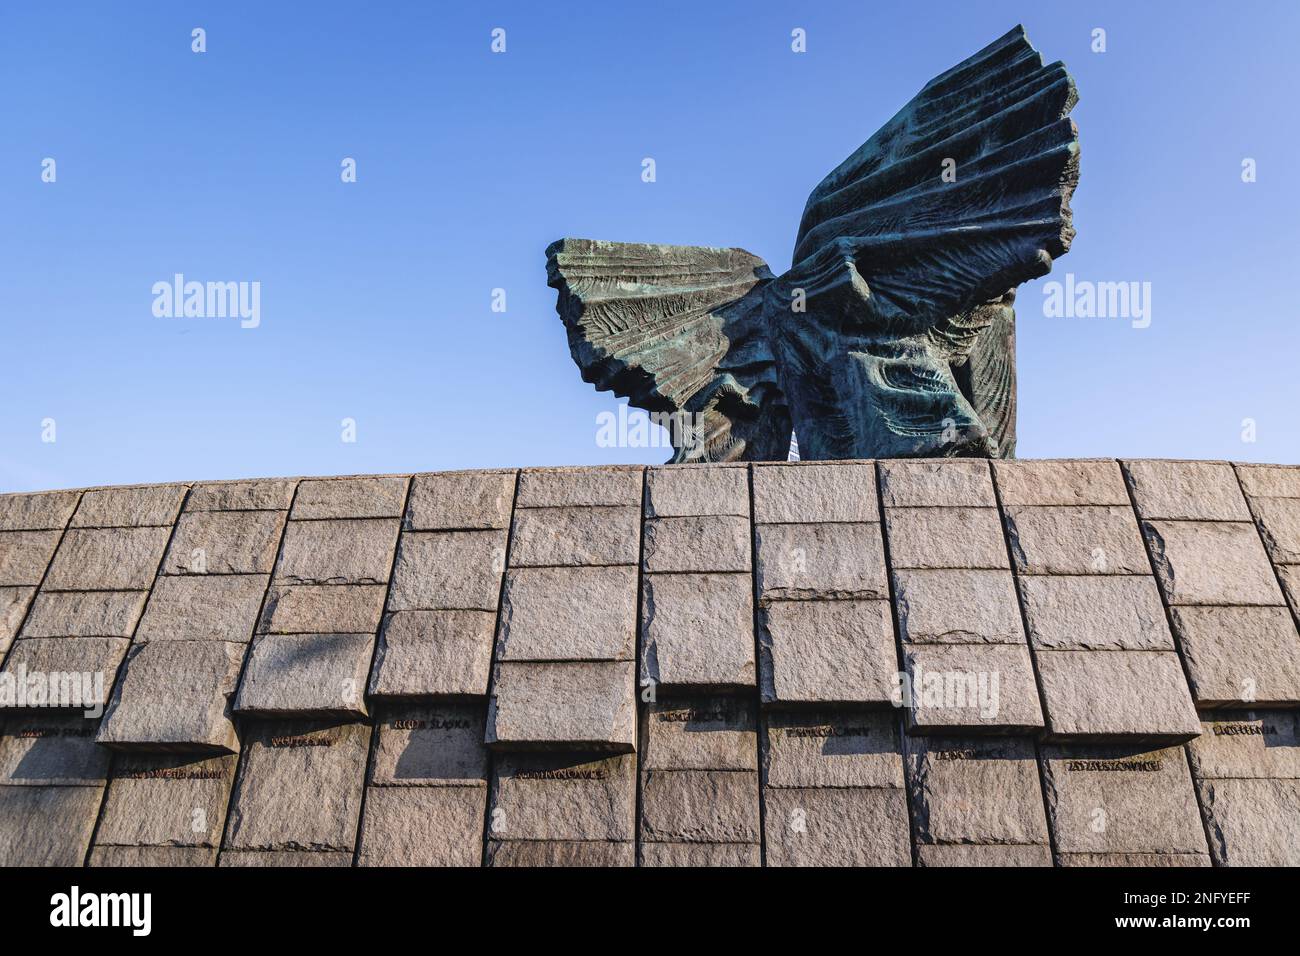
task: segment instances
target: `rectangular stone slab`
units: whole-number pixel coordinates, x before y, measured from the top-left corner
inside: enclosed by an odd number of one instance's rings
[[[136,641],[205,640],[245,643],[251,640],[270,575],[191,575],[158,577],[136,635]]]
[[[269,574],[273,567],[285,522],[285,513],[276,511],[201,511],[182,514],[178,522],[163,564],[162,574]]]
[[[943,459],[897,459],[877,462],[884,507],[996,507],[997,503],[988,463],[981,460]]]
[[[993,508],[885,508],[885,514],[890,564],[893,569],[912,568],[930,569],[961,568],[1005,569],[1009,566],[1006,543],[997,510]]]
[[[1009,570],[960,569],[930,570],[902,569],[893,572],[895,587],[895,603],[901,640],[910,643],[1001,644],[1024,645],[1025,634],[1013,578]]]
[[[407,705],[387,708],[383,720],[377,724],[377,737],[369,782],[374,786],[468,786],[487,787],[490,756],[484,744],[485,708],[483,704]]]
[[[595,841],[510,840],[506,841],[489,841],[487,845],[487,865],[493,867],[538,867],[543,868],[568,867],[632,867],[635,861],[635,846],[632,842],[616,841]]]
[[[685,516],[647,519],[644,527],[643,568],[646,572],[749,572],[751,568],[751,544],[750,523],[746,517],[726,516]]]
[[[1124,464],[1139,514],[1144,519],[1204,520],[1215,521],[1242,521],[1250,518],[1234,468],[1226,462],[1149,460],[1126,460]]]
[[[632,660],[635,656],[637,595],[637,572],[635,567],[589,567],[581,568],[513,568],[506,576],[500,615],[498,659],[508,661],[605,660]]]
[[[404,527],[408,530],[456,530],[509,528],[516,480],[514,471],[466,471],[414,476],[412,480],[408,510]]]
[[[0,786],[100,786],[108,779],[109,753],[95,745],[98,722],[74,715],[30,712],[11,716],[5,723],[3,734],[0,738]]]
[[[1203,853],[1196,854],[1186,853],[1059,853],[1057,865],[1063,867],[1154,867],[1167,868],[1190,867],[1207,867],[1211,865],[1209,854]]]
[[[432,866],[479,867],[483,857],[483,833],[487,788],[443,787],[369,787],[362,818],[357,859],[357,866]]]
[[[388,582],[399,529],[398,519],[344,519],[319,521],[289,521],[285,529],[281,552],[275,571],[275,583],[280,584],[380,584]]]
[[[1300,866],[1300,780],[1236,779],[1203,780],[1199,786],[1211,851],[1216,864],[1222,866]]]
[[[203,483],[195,485],[185,503],[185,512],[243,510],[286,510],[290,507],[298,480],[293,478],[261,479]]]
[[[1111,575],[1065,576],[1061,575],[1023,576],[1018,581],[1031,641],[1035,647],[1045,649],[1174,650],[1164,607],[1154,580],[1150,575],[1123,576]]]
[[[1145,521],[1143,529],[1159,583],[1167,603],[1173,605],[1280,605],[1284,603],[1277,581],[1254,524],[1244,522]]]
[[[1246,707],[1293,706],[1300,702],[1300,632],[1286,607],[1174,607],[1171,615],[1186,665],[1191,689],[1198,706],[1204,708],[1225,706]]]
[[[44,584],[49,590],[144,590],[151,587],[171,531],[170,527],[142,527],[97,529],[73,528],[66,532],[50,565]],[[33,583],[29,582],[0,582],[5,583]]]
[[[82,493],[74,491],[50,492],[0,495],[0,531],[61,529],[66,526]]]
[[[500,598],[501,576],[505,566],[506,535],[503,530],[428,532],[404,532],[400,541],[389,600],[389,610],[428,610],[461,609],[496,611]]]
[[[363,716],[367,713],[365,695],[374,649],[375,635],[368,634],[262,635],[256,638],[249,653],[235,705],[236,713],[257,716],[302,716],[335,717]]]
[[[1131,507],[1122,505],[1106,507],[1058,507],[1010,506],[1003,509],[1007,534],[1015,569],[1022,574],[1053,574],[1076,575],[1105,574],[1149,574],[1151,570]]]
[[[724,868],[761,866],[761,846],[757,843],[674,843],[659,842],[641,844],[639,866],[658,867]]]
[[[627,505],[641,507],[644,468],[638,466],[626,467],[607,467],[587,467],[528,469],[521,472],[519,478],[517,508],[526,508],[578,506],[582,507]]]
[[[862,462],[844,463],[817,462],[794,465],[775,463],[757,463],[752,466],[754,520],[758,523],[879,522],[879,514],[874,465]]]
[[[702,468],[690,464],[646,469],[646,505],[645,514],[647,518],[708,515],[734,515],[748,518],[750,513],[748,470],[747,466],[713,466]]]
[[[642,677],[669,691],[685,691],[749,688],[755,686],[755,650],[752,576],[745,574],[651,574],[643,576],[642,619]]]
[[[0,786],[0,867],[79,867],[83,864],[97,818],[103,787],[58,786],[29,787]]]
[[[640,509],[632,507],[517,508],[514,518],[510,550],[511,567],[636,565],[640,555]]]
[[[1235,463],[1234,467],[1243,491],[1248,498],[1274,497],[1291,498],[1300,498],[1300,465],[1274,465]]]
[[[0,587],[0,661],[15,637],[26,615],[32,599],[36,592],[36,587]]]
[[[272,585],[267,593],[257,633],[303,634],[338,633],[374,633],[379,626],[388,589],[383,585],[304,585],[288,586]]]
[[[489,839],[493,841],[633,841],[635,832],[636,775],[635,758],[627,755],[593,759],[591,754],[511,754],[500,755],[495,762],[492,784]]]
[[[810,789],[768,789],[765,793],[765,829],[767,866],[879,866],[906,867],[912,864],[907,805],[903,790],[892,788]]]
[[[107,704],[112,693],[118,669],[131,642],[124,638],[23,638],[14,642],[4,660],[3,673],[11,675],[14,681],[15,707],[20,709],[52,707],[51,694],[58,698],[60,708],[89,712],[98,717],[100,709]],[[18,697],[17,687],[22,680],[28,681],[25,700]]]
[[[878,524],[808,524],[760,526],[756,529],[757,577],[760,600],[863,599],[888,597],[883,542]]]
[[[641,805],[641,842],[755,843],[760,839],[759,787],[757,772],[749,771],[671,770],[650,770],[643,774]]]
[[[835,601],[775,601],[760,612],[759,638],[761,693],[764,704],[866,704],[883,705],[890,702],[896,686],[897,660],[890,607],[888,601]]]
[[[1194,776],[1197,780],[1241,778],[1300,779],[1300,710],[1250,710],[1204,718],[1203,733],[1188,744],[1188,752]]]
[[[403,514],[409,477],[403,476],[379,476],[379,477],[308,479],[299,483],[291,514],[294,520],[399,517]]]
[[[300,850],[270,851],[222,850],[219,857],[218,866],[223,867],[314,868],[351,867],[353,862],[353,851],[304,851]]]
[[[1130,504],[1128,494],[1119,464],[1113,458],[1104,460],[1020,461],[993,460],[992,466],[1002,505],[1095,506]]]
[[[60,541],[61,531],[6,531],[0,533],[0,586],[36,586],[41,584],[42,579]]]
[[[188,485],[150,485],[93,489],[84,493],[70,524],[75,528],[116,528],[171,525],[175,520],[188,490]]]
[[[370,733],[367,724],[279,720],[253,723],[245,729],[243,756],[223,848],[238,850],[324,850],[349,851],[353,849],[360,811]]]
[[[1272,561],[1278,564],[1300,563],[1300,498],[1262,498],[1251,501],[1251,509],[1267,552]]]
[[[641,761],[641,770],[719,770],[756,771],[758,767],[758,749],[755,708],[752,702],[742,697],[698,696],[654,701],[647,707],[645,722],[645,733]]]
[[[498,664],[490,704],[486,742],[494,749],[557,749],[625,752],[635,749],[634,661],[563,663],[505,662]]]
[[[764,715],[763,773],[765,788],[838,788],[851,787],[904,788],[904,776],[898,713],[893,709],[881,711],[772,712]]]
[[[914,645],[904,647],[904,661],[911,697],[907,711],[909,733],[1008,733],[1012,734],[1037,732],[1043,725],[1043,717],[1028,648],[1024,646],[994,645]]]
[[[491,669],[496,617],[492,612],[461,610],[443,611],[401,611],[388,615],[380,637],[371,675],[369,693],[371,697],[399,699],[428,699],[484,697],[487,693]]]
[[[115,591],[59,592],[43,591],[37,594],[22,631],[22,637],[132,637],[149,595],[148,591]]]
[[[1050,846],[1044,845],[917,844],[917,865],[923,867],[1050,867],[1054,865]]]
[[[109,868],[142,867],[167,868],[209,867],[217,865],[217,849],[213,847],[96,845],[91,851],[87,866]]]
[[[186,755],[140,755],[120,757],[112,773],[95,839],[96,846],[208,847],[214,850],[219,847],[236,770],[237,757],[197,758]]]

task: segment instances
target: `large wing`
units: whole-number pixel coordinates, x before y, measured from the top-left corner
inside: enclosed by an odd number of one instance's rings
[[[1050,270],[1052,260],[1067,252],[1074,233],[1068,202],[1079,177],[1077,129],[1067,115],[1078,99],[1073,82],[1060,62],[1045,66],[1019,26],[983,50],[932,80],[906,107],[822,181],[809,198],[799,230],[792,274],[823,275],[828,263],[850,259],[869,291],[867,317],[876,327],[902,333],[930,330]],[[968,352],[976,336],[956,335]]]
[[[584,380],[627,399],[635,406],[664,415],[677,450],[673,461],[767,460],[787,457],[790,438],[789,414],[779,388],[763,315],[763,289],[774,278],[764,262],[745,250],[563,239],[547,248],[548,284],[558,290],[557,309],[567,329],[571,352]]]

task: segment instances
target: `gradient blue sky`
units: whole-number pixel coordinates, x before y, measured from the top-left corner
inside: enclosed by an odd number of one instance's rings
[[[664,449],[597,448],[595,416],[618,402],[579,381],[545,278],[543,248],[560,236],[744,247],[785,270],[806,196],[820,179],[937,74],[1022,22],[1046,60],[1065,59],[1079,85],[1083,177],[1073,205],[1079,237],[1053,277],[1152,282],[1152,325],[1139,331],[1123,320],[1044,319],[1040,279],[1019,292],[1020,455],[1206,457],[1293,462],[1298,459],[1296,250],[1300,234],[1300,129],[1295,114],[1300,4],[940,2],[695,3],[8,3],[0,15],[0,324],[0,491],[113,483],[270,475],[393,472],[487,466],[665,460]],[[179,271],[194,280],[260,280],[262,326],[243,330],[235,319],[155,319],[151,286]],[[489,52],[491,28],[507,29],[508,53]],[[340,160],[357,159],[358,183],[340,183]],[[808,53],[790,52],[790,29],[807,29]],[[207,29],[208,52],[191,53],[190,30]],[[1107,53],[1090,52],[1092,28],[1107,29]],[[57,159],[58,182],[41,183],[42,158]],[[1258,183],[1241,182],[1242,158],[1257,159]],[[507,290],[507,313],[490,311],[492,288]],[[644,156],[656,158],[658,182],[640,181]],[[357,442],[340,441],[342,418],[357,420]],[[44,418],[57,421],[57,442],[41,442]],[[1242,442],[1242,419],[1257,422],[1257,441]]]

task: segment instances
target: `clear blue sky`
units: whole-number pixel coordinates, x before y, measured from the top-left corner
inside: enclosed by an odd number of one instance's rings
[[[1164,456],[1296,461],[1300,456],[1296,263],[1300,229],[1300,125],[1296,120],[1298,4],[979,2],[692,3],[7,3],[0,15],[0,332],[0,490],[262,475],[391,472],[505,465],[665,460],[664,449],[597,448],[595,417],[618,401],[579,381],[545,278],[543,248],[561,236],[744,247],[784,271],[808,191],[931,78],[1021,22],[1047,60],[1064,59],[1078,82],[1083,171],[1074,206],[1078,237],[1053,277],[1152,283],[1150,328],[1115,319],[1045,319],[1041,281],[1022,287],[1019,300],[1020,456]],[[237,320],[155,318],[151,287],[180,271],[189,279],[261,282],[261,327],[241,330]],[[807,29],[808,53],[790,52],[792,28]],[[358,183],[340,182],[342,158],[357,159]],[[191,28],[207,29],[207,53],[191,53]],[[506,29],[507,53],[489,52],[492,28]],[[1092,28],[1107,30],[1107,53],[1090,52]],[[1242,158],[1257,160],[1258,182],[1241,182]],[[357,420],[357,442],[340,441],[342,418]],[[641,160],[656,159],[657,183],[641,182]],[[507,290],[507,313],[490,311],[495,287]],[[57,182],[41,182],[43,158],[57,160]],[[1244,418],[1256,420],[1257,441],[1240,440]],[[45,418],[55,419],[57,441],[41,441]]]

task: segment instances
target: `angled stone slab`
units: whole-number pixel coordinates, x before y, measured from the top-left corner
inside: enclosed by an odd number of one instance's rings
[[[1240,779],[1203,780],[1199,786],[1211,851],[1216,864],[1222,866],[1300,866],[1300,780]]]
[[[641,842],[698,843],[757,843],[760,838],[759,789],[758,773],[750,771],[669,770],[648,770],[643,775],[641,806]]]
[[[515,471],[464,471],[419,475],[413,477],[404,529],[417,531],[428,530],[504,529],[509,527],[516,480]]]
[[[748,470],[744,465],[711,465],[705,468],[691,464],[653,468],[646,470],[646,518],[712,515],[732,515],[748,518],[750,513]]]
[[[882,535],[879,524],[799,524],[756,527],[757,577],[760,601],[830,599],[885,599],[889,597]]]
[[[908,814],[904,792],[900,788],[794,789],[770,789],[766,791],[765,834],[767,866],[875,866],[906,867],[912,864]]]
[[[953,569],[941,570],[902,569],[894,571],[895,603],[901,640],[907,643],[1001,644],[1024,645],[1025,632],[1010,570]]]
[[[994,460],[992,465],[1002,505],[1085,506],[1129,505],[1129,497],[1119,463],[1112,459],[1103,460],[1017,461]]]
[[[357,860],[357,866],[430,866],[479,867],[482,860],[486,788],[442,787],[370,787],[367,794],[361,823]]]
[[[750,525],[747,518],[732,516],[686,516],[647,519],[644,530],[643,569],[648,572],[749,572],[751,568],[751,548]]]
[[[1038,845],[1046,848],[1049,841],[1035,746],[1029,739],[1016,737],[909,737],[905,739],[909,792],[917,844],[993,844]]]
[[[493,867],[578,867],[595,868],[628,867],[635,865],[634,843],[622,841],[588,841],[521,840],[517,841],[489,841],[487,845],[487,865]]]
[[[231,719],[230,699],[236,688],[245,650],[244,645],[215,641],[164,641],[135,645],[128,656],[123,676],[114,692],[97,739],[102,744],[117,749],[237,753],[240,744]]]
[[[264,479],[201,483],[193,487],[185,503],[185,512],[210,511],[266,510],[289,510],[298,481],[294,478]]]
[[[761,867],[761,846],[757,843],[682,843],[656,842],[641,844],[639,865],[647,867],[731,868],[736,867]]]
[[[904,773],[897,711],[847,712],[769,713],[764,715],[763,775],[765,788],[844,788],[849,787],[904,788]]]
[[[1300,779],[1300,710],[1246,710],[1203,720],[1203,733],[1188,744],[1188,752],[1194,776],[1197,780],[1214,779]]]
[[[389,709],[382,722],[377,724],[377,739],[371,770],[370,785],[377,787],[404,786],[460,786],[487,787],[489,756],[484,744],[485,708],[482,704],[449,705],[409,705]]]
[[[635,830],[636,775],[635,758],[629,755],[595,758],[589,754],[504,754],[496,759],[492,781],[489,841],[598,841],[633,842]]]
[[[1200,734],[1200,723],[1177,655],[1172,651],[1097,651],[1039,650],[1035,658],[1047,717],[1046,738],[1058,741],[1144,740],[1151,742],[1181,742]]]
[[[758,523],[876,522],[880,521],[874,466],[869,462],[819,462],[794,464],[766,463],[752,465],[754,520]]]
[[[275,569],[275,583],[280,584],[380,584],[388,582],[400,523],[395,519],[343,519],[314,521],[291,521],[287,523],[280,556]]]
[[[22,631],[22,637],[132,637],[150,592],[144,591],[114,591],[54,592],[44,591],[37,594]]]
[[[408,476],[381,476],[377,477],[310,479],[299,482],[290,517],[296,520],[331,519],[345,519],[402,517],[409,480]]]
[[[523,750],[556,749],[625,752],[635,749],[635,712],[634,661],[569,663],[502,662],[498,664],[490,704],[486,742],[496,750]]]
[[[72,528],[118,528],[156,526],[169,526],[175,521],[188,490],[188,485],[152,485],[96,489],[85,492],[71,522]]]
[[[1192,693],[1199,707],[1300,705],[1300,634],[1288,609],[1284,607],[1174,607],[1171,614],[1187,668]]]
[[[1139,515],[1144,519],[1162,519],[1216,521],[1248,521],[1250,516],[1234,468],[1227,462],[1155,460],[1128,460],[1124,463]]]
[[[235,755],[203,759],[187,755],[132,754],[118,759],[113,770],[95,839],[97,849],[106,846],[143,847],[201,847],[215,850],[220,844],[237,763]]]
[[[451,610],[447,611],[401,611],[388,615],[381,633],[371,674],[369,692],[371,697],[401,699],[482,697],[486,695],[490,676],[496,621],[494,613],[482,611]]]
[[[0,495],[0,531],[61,529],[66,526],[76,506],[81,493],[74,491],[49,492]]]
[[[1300,565],[1289,565],[1276,567],[1279,580],[1285,597],[1300,627]]]
[[[1036,732],[1043,727],[1043,718],[1028,648],[1024,646],[998,645],[911,645],[904,646],[904,659],[907,681],[905,698],[909,733],[987,733],[1012,734]]]
[[[52,590],[146,590],[151,587],[171,531],[170,527],[140,527],[136,528],[74,528],[66,532],[49,568],[43,587]]]
[[[1159,583],[1167,603],[1171,605],[1282,605],[1283,600],[1277,581],[1253,523],[1239,522],[1146,521],[1143,529]]]
[[[32,599],[36,592],[36,587],[0,587],[0,662],[15,637],[26,616]]]
[[[622,505],[640,507],[642,500],[643,468],[639,466],[623,467],[589,467],[526,469],[519,474],[518,508],[617,506]]]
[[[640,511],[638,507],[593,507],[535,508],[517,510],[514,517],[510,556],[511,567],[634,565],[638,562],[640,547]]]
[[[764,704],[825,705],[835,704],[882,705],[889,703],[897,686],[898,665],[889,601],[776,601],[760,611],[759,643],[761,695]]]
[[[632,660],[635,655],[637,598],[637,568],[625,567],[539,568],[512,569],[506,576],[500,616],[498,659],[508,661],[605,660]]]
[[[755,685],[755,643],[753,631],[753,583],[750,574],[650,574],[643,577],[642,620],[642,677],[669,691],[747,688]]]
[[[1055,575],[1032,576],[1024,575],[1018,581],[1031,642],[1035,648],[1077,650],[1174,650],[1165,609],[1154,580],[1150,575],[1134,576],[1102,575],[1073,576]]]
[[[1004,508],[1008,540],[1016,570],[1021,574],[1036,575],[1046,574],[1079,575],[1110,574],[1134,575],[1149,574],[1151,570],[1131,507],[1124,505],[1107,507],[1039,507],[1017,506]]]
[[[496,610],[500,599],[501,576],[505,566],[506,533],[500,531],[406,532],[401,536],[389,599],[389,610]]]
[[[300,850],[272,851],[221,850],[218,862],[218,867],[265,868],[316,868],[351,867],[353,862],[353,854],[352,850],[342,851],[306,851]]]
[[[1169,868],[1192,867],[1207,867],[1211,865],[1209,854],[1203,853],[1059,853],[1057,865],[1064,867],[1150,867]]]
[[[272,585],[267,593],[258,627],[258,633],[291,634],[353,633],[374,633],[379,626],[388,589],[383,585]]]
[[[164,561],[162,573],[166,575],[197,574],[269,574],[273,567],[285,520],[285,513],[276,511],[200,511],[181,514]]]
[[[241,575],[162,576],[157,579],[135,637],[138,642],[179,640],[204,640],[247,643],[252,637],[270,575]]]
[[[215,847],[95,845],[91,851],[87,866],[101,868],[151,867],[158,868],[187,868],[210,867],[217,865],[217,851]]]
[[[349,865],[360,813],[370,731],[366,724],[313,721],[270,721],[254,723],[246,729],[242,762],[232,802],[223,850],[279,850],[348,851]]]
[[[997,510],[993,508],[968,508],[925,507],[921,508],[885,508],[890,564],[895,569],[913,568],[928,569],[963,568],[1007,569],[1009,565],[1006,544]]]
[[[47,713],[28,713],[8,718],[0,739],[0,786],[100,786],[107,780],[110,754],[94,745],[98,722],[73,715],[64,716]]]
[[[876,463],[880,473],[882,503],[887,507],[996,507],[996,498],[987,461],[971,459],[894,459]]]
[[[917,844],[917,865],[923,867],[1050,867],[1054,865],[1050,847],[1045,845],[950,844]]]
[[[102,787],[61,786],[31,787],[0,786],[0,867],[79,867],[83,864],[97,817],[103,791]]]
[[[53,708],[83,711],[97,717],[109,700],[119,667],[131,642],[124,638],[21,638],[14,642],[4,660],[3,673],[14,680],[9,692],[0,682],[0,709]]]
[[[1300,465],[1270,465],[1237,463],[1234,467],[1244,493],[1250,498],[1300,498]]]
[[[1152,751],[1136,745],[1046,746],[1040,752],[1048,817],[1059,853],[1171,853],[1204,854],[1208,848],[1187,762],[1181,746]]]
[[[1254,500],[1251,506],[1260,534],[1271,560],[1277,564],[1300,563],[1300,498],[1260,498]]]
[[[694,696],[671,700],[655,700],[647,709],[645,734],[641,760],[641,770],[703,770],[758,771],[758,755],[756,717],[753,703],[743,698],[716,696]]]
[[[40,584],[52,557],[59,543],[62,531],[2,531],[0,535],[0,586],[35,586]]]
[[[261,635],[254,640],[233,709],[240,714],[267,717],[358,717],[367,715],[365,692],[374,651],[375,636],[368,634]]]

